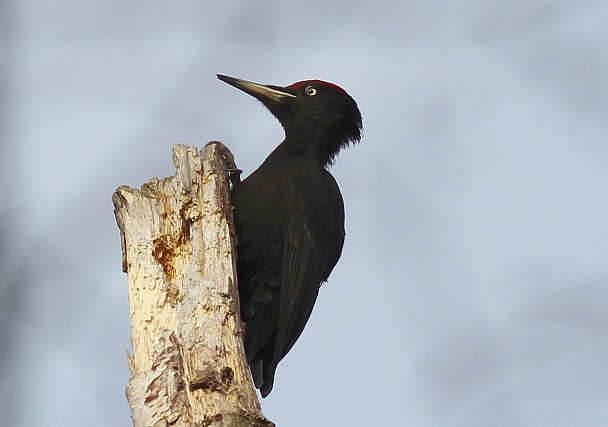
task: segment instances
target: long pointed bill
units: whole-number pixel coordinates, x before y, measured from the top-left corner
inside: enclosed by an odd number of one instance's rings
[[[277,88],[256,83],[224,75],[217,74],[217,78],[241,90],[263,102],[270,99],[281,103],[285,98],[296,97],[295,95],[281,90]]]

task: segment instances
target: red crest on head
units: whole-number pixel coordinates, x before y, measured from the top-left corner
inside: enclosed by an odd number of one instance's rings
[[[340,93],[347,94],[347,92],[339,86],[335,84],[328,82],[320,80],[307,80],[305,81],[300,81],[287,87],[291,89],[298,90],[303,86],[312,85],[324,86]]]

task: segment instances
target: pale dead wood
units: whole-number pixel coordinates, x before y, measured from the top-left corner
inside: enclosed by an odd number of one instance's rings
[[[128,274],[133,353],[129,358],[132,377],[127,388],[127,396],[135,426],[269,426],[274,425],[263,417],[244,354],[236,279],[234,235],[225,153],[230,153],[219,143],[210,143],[199,153],[195,147],[183,145],[173,146],[173,159],[176,169],[175,176],[162,179],[153,178],[138,190],[121,185],[113,195],[116,219],[121,232],[123,255],[123,270]]]

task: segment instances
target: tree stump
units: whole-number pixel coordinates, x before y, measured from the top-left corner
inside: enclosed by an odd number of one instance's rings
[[[124,186],[119,187],[113,195],[116,219],[120,229],[123,258],[122,269],[128,274],[131,330],[133,354],[128,356],[132,376],[127,387],[127,395],[135,427],[152,426],[274,426],[262,414],[244,353],[236,277],[235,240],[226,161],[232,158],[230,153],[221,143],[213,142],[206,145],[200,154],[195,147],[180,144],[173,147],[174,176],[162,179],[154,178],[137,190]]]

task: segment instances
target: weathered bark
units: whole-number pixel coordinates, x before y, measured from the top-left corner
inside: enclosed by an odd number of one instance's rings
[[[195,147],[177,144],[173,149],[173,159],[176,169],[175,176],[162,179],[153,178],[138,190],[121,185],[113,195],[116,219],[120,229],[123,254],[123,270],[128,274],[131,329],[133,352],[129,359],[132,376],[127,387],[127,395],[135,426],[269,426],[274,425],[263,417],[244,354],[236,279],[234,233],[225,153],[230,153],[219,143],[210,143],[199,153]]]

